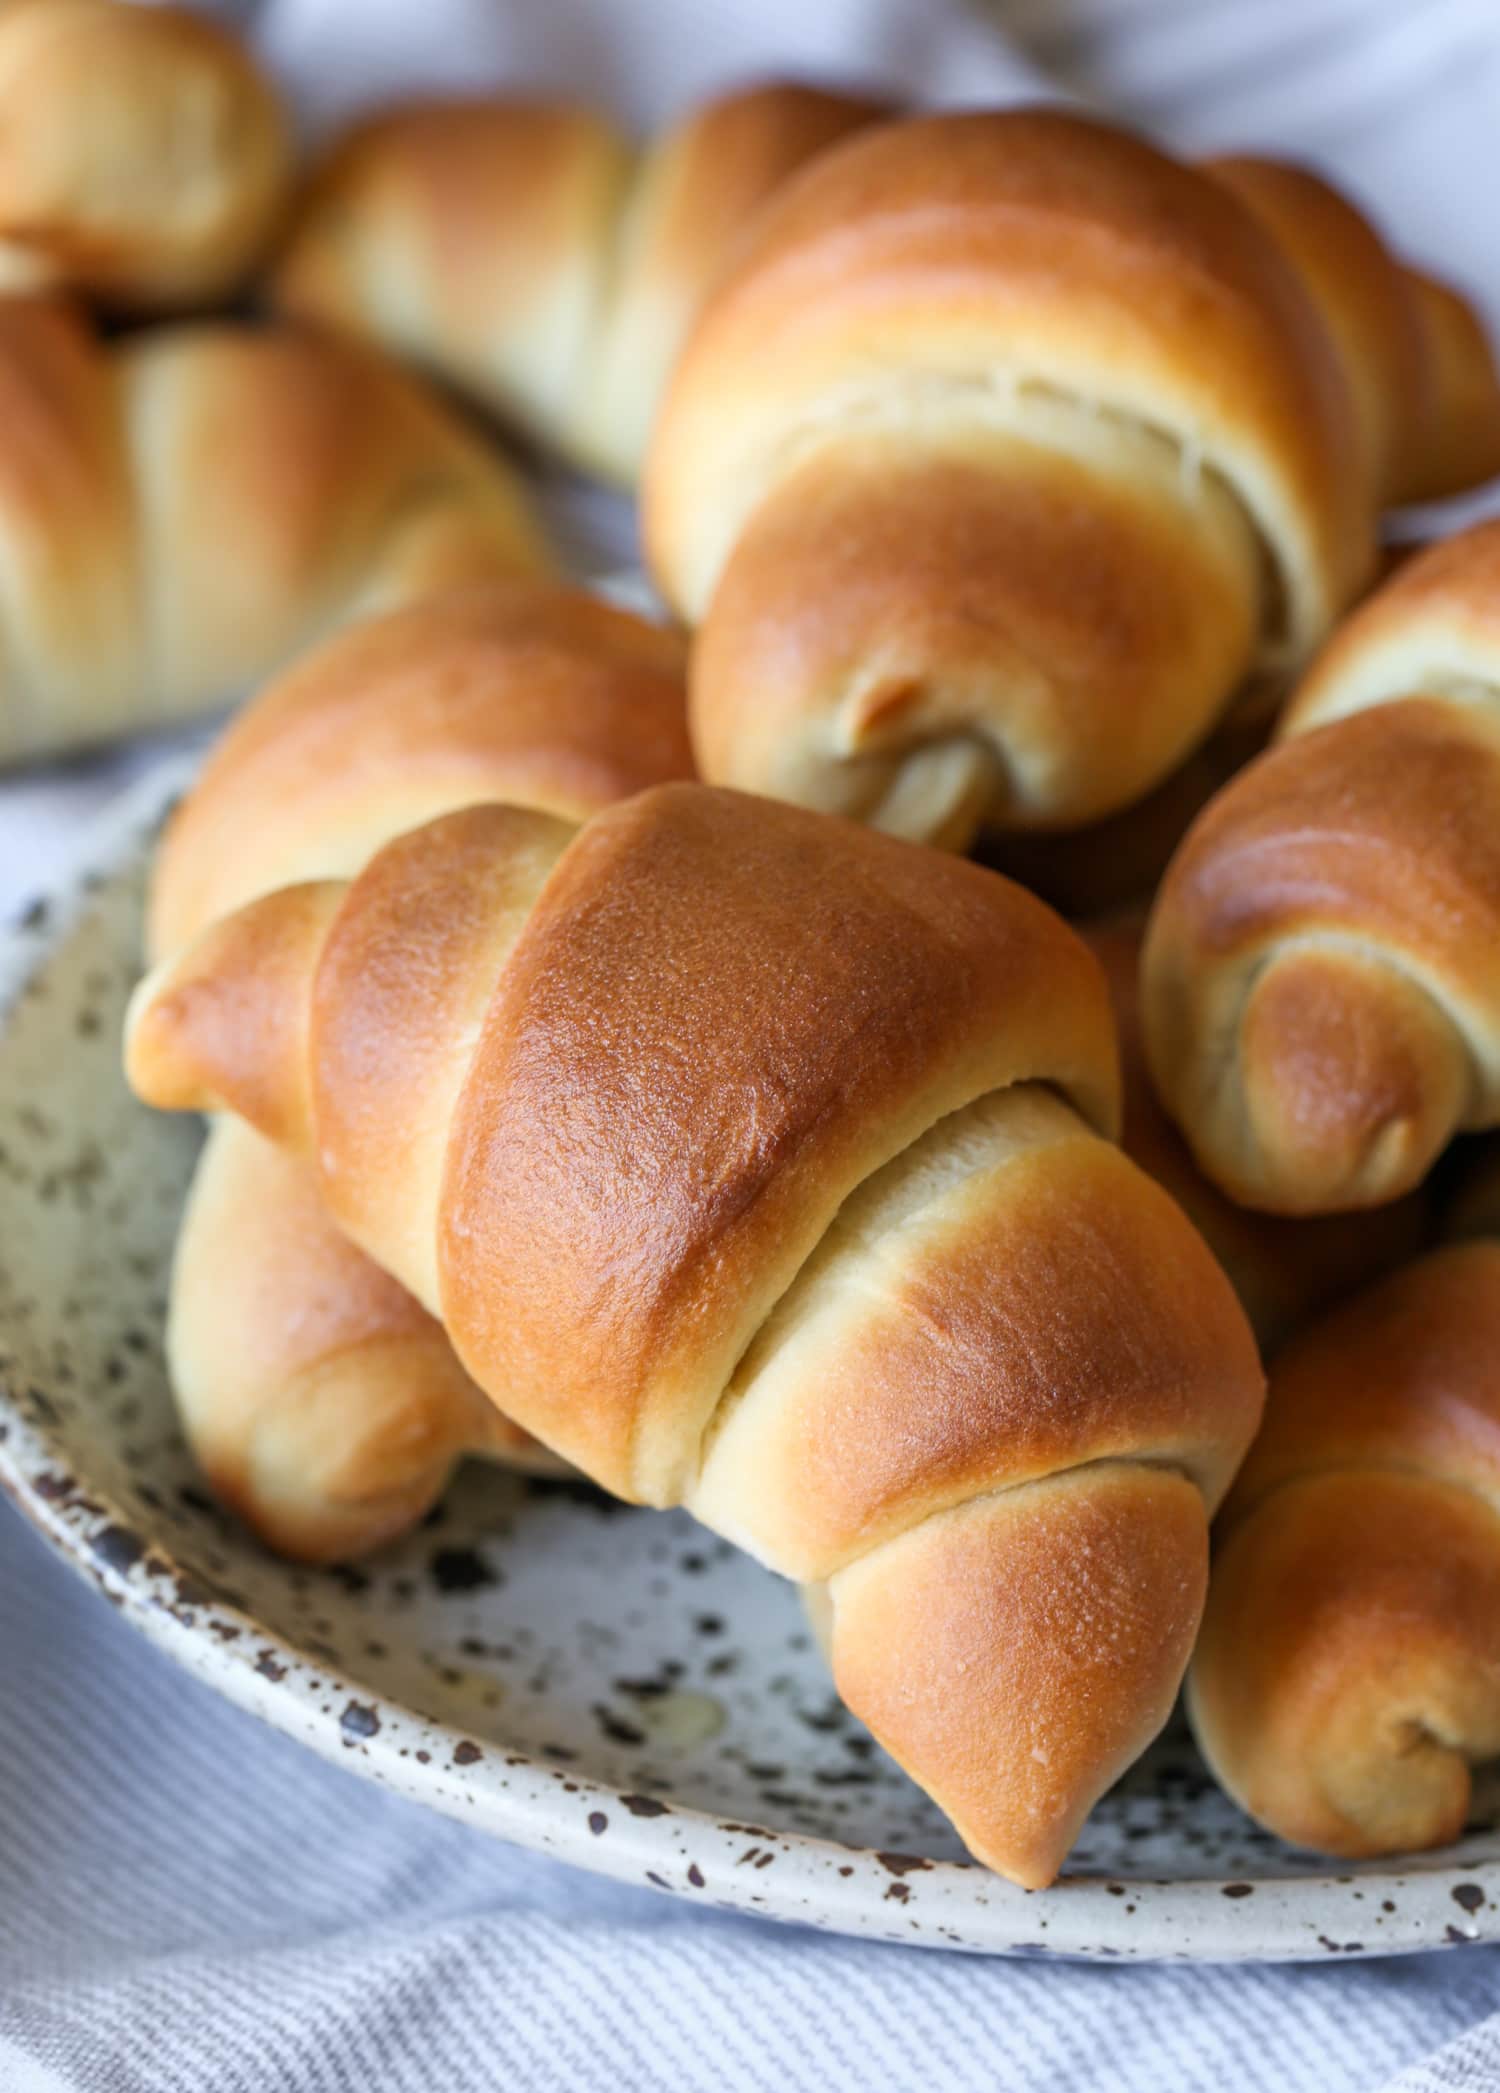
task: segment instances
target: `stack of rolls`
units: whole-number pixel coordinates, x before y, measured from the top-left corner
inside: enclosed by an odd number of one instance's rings
[[[498,97],[396,106],[357,121],[323,156],[303,194],[268,288],[280,309],[365,334],[474,392],[541,441],[617,482],[633,483],[643,467],[654,412],[700,310],[766,201],[830,146],[895,114],[872,96],[782,80],[739,89],[690,110],[644,145],[632,145],[595,109]],[[1271,231],[1319,309],[1350,387],[1364,461],[1382,504],[1432,499],[1474,485],[1500,468],[1500,404],[1490,348],[1468,302],[1446,285],[1400,262],[1371,222],[1324,176],[1281,160],[1244,156],[1204,163]]]
[[[280,99],[233,38],[185,13],[96,0],[0,3],[0,237],[3,446],[0,760],[193,715],[258,683],[165,836],[126,1064],[148,1103],[215,1115],[184,1218],[170,1306],[169,1360],[185,1429],[216,1489],[272,1547],[319,1564],[382,1545],[423,1515],[464,1453],[582,1474],[633,1504],[681,1506],[814,1594],[839,1692],[991,1866],[1029,1886],[1052,1880],[1092,1802],[1161,1728],[1192,1657],[1192,1719],[1225,1786],[1278,1832],[1344,1854],[1428,1843],[1461,1826],[1470,1762],[1500,1750],[1500,1557],[1489,1473],[1496,1245],[1489,1165],[1454,1203],[1432,1253],[1426,1177],[1456,1132],[1500,1127],[1500,883],[1491,769],[1500,525],[1436,546],[1370,597],[1383,511],[1456,491],[1500,468],[1500,381],[1473,311],[1406,260],[1320,175],[1265,158],[1186,163],[1103,123],[1043,109],[898,119],[871,98],[776,82],[727,95],[638,148],[593,111],[512,101],[388,111],[335,144],[300,196]],[[651,571],[686,632],[664,629],[562,586],[518,480],[489,437],[382,353],[423,365],[584,469],[639,489]],[[1024,885],[958,855],[972,846],[1089,915],[1158,890],[1150,912],[1071,929]],[[105,338],[64,295],[121,315],[153,325]],[[202,317],[255,291],[278,318]]]
[[[684,783],[651,789],[578,825],[526,807],[475,805],[397,837],[354,878],[286,886],[220,921],[148,977],[134,1003],[126,1056],[134,1087],[158,1108],[230,1111],[310,1167],[334,1221],[443,1323],[465,1370],[517,1424],[627,1501],[687,1506],[786,1575],[827,1588],[833,1673],[846,1702],[948,1812],[977,1856],[1031,1886],[1051,1880],[1090,1805],[1165,1721],[1197,1629],[1206,1578],[1207,1522],[1255,1429],[1262,1392],[1255,1345],[1228,1283],[1180,1209],[1111,1143],[1118,1106],[1113,1028],[1100,969],[1059,917],[984,869],[817,814]]]
[[[149,950],[160,959],[254,896],[299,879],[356,871],[385,840],[450,808],[496,800],[576,821],[649,785],[689,775],[681,644],[674,636],[562,586],[511,584],[466,591],[357,625],[331,639],[270,685],[233,723],[166,831],[153,872],[148,915]],[[395,1537],[431,1507],[460,1455],[475,1453],[544,1473],[562,1464],[483,1396],[460,1366],[436,1321],[330,1224],[309,1172],[238,1120],[222,1118],[210,1133],[185,1210],[170,1295],[169,1366],[184,1428],[208,1480],[271,1547],[306,1561],[346,1560]]]
[[[1430,548],[1406,564],[1331,639],[1281,718],[1274,745],[1210,802],[1170,865],[1151,914],[1141,991],[1145,1031],[1162,1101],[1221,1188],[1271,1213],[1376,1219],[1426,1176],[1457,1131],[1500,1124],[1493,1073],[1500,893],[1493,703],[1500,652],[1500,526],[1486,523]],[[1500,1754],[1500,1543],[1493,1451],[1500,1411],[1500,1177],[1492,1143],[1462,1159],[1442,1217],[1446,1242],[1306,1329],[1273,1363],[1267,1422],[1222,1514],[1216,1570],[1188,1698],[1199,1742],[1228,1791],[1281,1837],[1334,1854],[1365,1857],[1446,1844],[1465,1828],[1474,1765]]]

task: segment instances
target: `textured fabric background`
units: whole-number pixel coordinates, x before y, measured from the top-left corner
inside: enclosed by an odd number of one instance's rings
[[[865,2089],[1094,2088],[1309,2093],[1492,2093],[1500,2076],[1500,1950],[1333,1968],[1162,1971],[983,1963],[782,1930],[603,1883],[499,1846],[341,1774],[227,1706],[145,1647],[0,1507],[0,2093],[479,2093],[486,2089]],[[504,80],[601,92],[642,122],[735,75],[778,67],[862,75],[919,97],[959,102],[1057,83],[1197,147],[1275,143],[1327,158],[1423,257],[1469,279],[1500,324],[1500,8],[1485,0],[990,0],[991,22],[949,0],[333,0],[228,1],[294,88],[312,129],[391,89]],[[75,847],[79,823],[141,763],[137,753],[0,783],[0,911]]]
[[[1500,1959],[1491,1949],[1339,1968],[1158,1970],[995,1962],[861,1943],[726,1915],[594,1879],[504,1847],[340,1772],[234,1710],[138,1639],[8,1512],[0,1514],[0,1798],[0,2088],[63,2087],[82,2093],[619,2093],[662,2087],[686,2093],[974,2093],[993,2088],[1118,2089],[1118,2093],[1364,2093],[1481,2020],[1496,2000]],[[1426,2077],[1422,2093],[1500,2080]]]

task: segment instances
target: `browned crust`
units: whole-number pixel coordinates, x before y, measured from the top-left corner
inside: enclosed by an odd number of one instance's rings
[[[217,1121],[200,1162],[176,1249],[168,1343],[174,1388],[196,1454],[216,1492],[276,1551],[309,1561],[347,1560],[379,1546],[414,1523],[439,1496],[458,1457],[482,1451],[528,1467],[556,1466],[550,1455],[500,1414],[460,1368],[443,1331],[408,1294],[333,1228],[308,1165],[268,1144],[237,1119]]]
[[[1169,1192],[1198,1230],[1234,1285],[1264,1352],[1269,1356],[1304,1322],[1371,1279],[1416,1255],[1425,1243],[1430,1221],[1428,1201],[1420,1192],[1366,1213],[1301,1219],[1252,1212],[1227,1197],[1197,1168],[1186,1142],[1158,1103],[1149,1075],[1141,1033],[1139,977],[1143,924],[1140,916],[1086,926],[1085,938],[1106,970],[1120,1031],[1125,1107],[1123,1145],[1134,1161]]]
[[[1297,1338],[1277,1360],[1266,1422],[1224,1512],[1225,1528],[1235,1526],[1269,1494],[1300,1476],[1336,1469],[1407,1468],[1500,1499],[1500,1242],[1481,1241],[1435,1250],[1367,1289]]]
[[[569,849],[518,944],[487,1018],[450,1144],[441,1244],[443,1314],[468,1365],[534,1430],[624,1495],[661,1501],[679,1492],[700,1433],[740,1351],[853,1186],[949,1109],[1017,1080],[1048,1079],[1105,1129],[1115,1113],[1113,1038],[1095,964],[1051,913],[993,874],[798,810],[695,787],[665,787],[597,817]]]
[[[287,881],[357,869],[385,839],[455,806],[506,800],[578,818],[645,785],[689,773],[680,638],[574,590],[518,583],[459,594],[354,626],[301,661],[234,720],[171,826],[154,869],[151,916],[157,952],[176,950],[234,907]],[[198,1454],[215,1486],[273,1547],[321,1561],[365,1552],[414,1521],[439,1494],[457,1457],[475,1449],[526,1467],[562,1466],[491,1404],[461,1370],[439,1325],[333,1227],[320,1203],[316,1174],[229,1119],[211,1133],[184,1221],[172,1293],[172,1376]]]
[[[1359,418],[1372,489],[1382,504],[1407,500],[1428,471],[1438,409],[1438,370],[1429,344],[1424,304],[1413,282],[1366,216],[1324,175],[1291,162],[1250,156],[1228,156],[1204,163],[1208,171],[1225,183],[1261,218],[1300,273],[1335,340]]]
[[[512,802],[575,820],[649,785],[691,775],[683,683],[686,651],[679,637],[572,589],[504,583],[415,606],[343,631],[276,680],[232,722],[167,832],[153,869],[150,943],[157,954],[177,949],[208,922],[273,886],[356,868],[386,838],[465,803]]]
[[[1474,305],[1455,288],[1415,270],[1408,274],[1423,309],[1430,357],[1436,372],[1434,410],[1425,454],[1403,491],[1408,501],[1438,501],[1480,485],[1500,473],[1500,378],[1491,341]]]
[[[318,1128],[321,1183],[331,1213],[352,1238],[406,1282],[431,1311],[439,1310],[433,1229],[451,1117],[470,1075],[472,1043],[491,1006],[518,933],[573,829],[544,813],[506,806],[478,806],[450,814],[384,846],[347,891],[317,958],[308,1018],[311,1094]],[[503,1388],[492,1380],[485,1383],[508,1410]]]
[[[1432,1252],[1367,1290],[1289,1344],[1274,1367],[1265,1426],[1224,1509],[1207,1616],[1192,1673],[1190,1703],[1203,1749],[1233,1795],[1279,1835],[1330,1853],[1365,1856],[1443,1844],[1463,1829],[1470,1788],[1468,1766],[1500,1752],[1500,1243],[1478,1242]]]
[[[645,486],[646,534],[656,574],[689,614],[699,615],[734,535],[729,514],[753,502],[776,444],[870,358],[940,374],[1000,338],[1024,361],[1049,360],[1048,382],[1176,426],[1185,411],[1259,461],[1262,525],[1293,593],[1292,623],[1305,645],[1357,587],[1370,561],[1368,494],[1350,481],[1351,409],[1329,341],[1289,262],[1228,189],[1106,126],[1049,110],[921,118],[868,131],[828,151],[768,206],[738,264],[712,298],[675,373],[657,427]]]
[[[4,546],[4,596],[10,633],[0,711],[0,760],[49,748],[53,738],[49,685],[70,684],[108,711],[132,685],[143,638],[134,492],[107,359],[80,318],[62,304],[16,298],[0,301],[0,415],[6,434],[0,449],[0,541]]]
[[[382,332],[380,311],[371,311],[374,275],[393,264],[409,270],[422,291],[421,309],[397,335],[399,344],[476,376],[483,333],[511,305],[523,316],[554,273],[598,245],[618,206],[629,166],[627,146],[606,119],[578,105],[512,100],[442,99],[408,104],[363,117],[338,139],[310,182],[271,287],[278,307],[299,315]]]
[[[220,323],[177,328],[128,338],[118,355],[123,411],[132,442],[160,619],[160,674],[181,690],[261,678],[356,607],[369,612],[480,579],[543,573],[551,564],[512,470],[417,383],[369,350],[286,328],[254,329]]]
[[[293,155],[290,126],[277,90],[240,41],[221,26],[186,7],[123,7],[110,0],[15,0],[0,15],[0,239],[15,246],[49,283],[73,284],[126,307],[164,309],[222,298],[248,273],[272,234],[290,187]]]
[[[620,288],[624,296],[667,297],[679,305],[684,327],[733,256],[760,206],[797,171],[839,140],[894,113],[891,105],[877,98],[796,81],[767,81],[737,88],[689,112],[646,149],[633,208],[639,216],[628,254],[628,273]]]
[[[204,323],[143,331],[104,345],[56,302],[14,299],[0,309],[0,403],[8,429],[0,469],[0,562],[9,633],[0,726],[0,763],[193,715],[227,699],[343,620],[470,583],[545,574],[552,563],[519,482],[504,463],[411,380],[366,351],[286,330]]]
[[[840,1693],[891,1754],[940,1797],[975,1856],[1029,1888],[1052,1882],[1092,1804],[1149,1743],[1169,1714],[1199,1621],[1207,1578],[1207,1535],[1202,1500],[1195,1486],[1166,1471],[1106,1463],[971,1503],[922,1525],[842,1573],[833,1583],[832,1663]]]
[[[307,1150],[311,1137],[308,1054],[309,990],[324,944],[348,890],[339,882],[320,882],[284,889],[256,901],[208,929],[181,957],[156,970],[139,985],[127,1016],[125,1059],[127,1077],[139,1097],[163,1110],[234,1111],[268,1139],[298,1154]]]
[[[1459,1126],[1484,1122],[1494,1108],[1468,1040],[1487,1040],[1500,998],[1500,746],[1477,716],[1434,700],[1410,699],[1355,714],[1274,748],[1243,771],[1200,817],[1171,865],[1154,904],[1145,953],[1146,1035],[1157,1089],[1210,1176],[1234,1197],[1275,1212],[1317,1212],[1378,1203],[1410,1190]],[[1399,591],[1419,560],[1390,586]]]
[[[766,196],[824,146],[885,112],[869,98],[792,83],[765,83],[734,91],[695,110],[638,153],[601,117],[575,106],[496,99],[418,103],[364,119],[339,141],[312,183],[273,284],[282,309],[374,334],[462,382],[610,477],[633,475],[653,402],[700,303]]]
[[[1454,683],[1500,681],[1500,519],[1493,519],[1433,542],[1399,564],[1379,588],[1339,626],[1309,668],[1278,724],[1278,736],[1285,740],[1350,709],[1363,709],[1408,696],[1442,692]]]
[[[1222,1496],[1260,1420],[1263,1383],[1254,1341],[1221,1271],[1178,1208],[1118,1150],[1075,1121],[1070,1135],[1030,1146],[997,1169],[974,1170],[938,1225],[909,1246],[890,1234],[864,1247],[867,1267],[857,1313],[836,1316],[820,1341],[802,1346],[780,1403],[752,1381],[739,1396],[705,1467],[715,1522],[801,1581],[821,1580],[925,1518],[980,1495],[1090,1463],[1139,1457],[1190,1476],[1211,1510]]]
[[[1199,1741],[1224,1786],[1261,1822],[1292,1842],[1350,1858],[1413,1851],[1447,1843],[1463,1830],[1470,1797],[1469,1765],[1500,1753],[1500,1523],[1492,1506],[1470,1492],[1416,1473],[1357,1467],[1308,1476],[1275,1492],[1237,1529],[1216,1559],[1210,1600],[1190,1678],[1189,1703]]]
[[[1051,912],[993,874],[826,818],[693,785],[664,785],[594,818],[571,842],[549,816],[470,807],[395,841],[350,886],[289,889],[252,904],[155,979],[137,1012],[131,1075],[162,1103],[238,1098],[295,1144],[313,1134],[322,1190],[356,1238],[443,1316],[472,1377],[538,1435],[625,1494],[668,1501],[693,1478],[704,1428],[751,1342],[858,1190],[906,1162],[914,1216],[900,1272],[870,1272],[872,1301],[890,1285],[896,1324],[889,1350],[849,1353],[877,1438],[847,1437],[850,1464],[864,1446],[873,1487],[824,1506],[839,1552],[867,1550],[833,1575],[835,1671],[852,1705],[943,1803],[981,1856],[1025,1883],[1050,1880],[1083,1813],[1166,1717],[1202,1601],[1206,1513],[1253,1427],[1259,1387],[1253,1346],[1221,1274],[1170,1202],[1085,1126],[1114,1130],[1117,1077],[1105,987],[1096,963]],[[956,1366],[952,1441],[902,1453],[920,1383],[914,1346],[947,1318]],[[834,1427],[816,1371],[800,1393],[830,1450]],[[960,1397],[982,1387],[990,1407],[959,1417]],[[1050,1171],[1024,1160],[1040,1142],[1055,1150]]]
[[[692,677],[693,736],[708,779],[882,821],[879,798],[910,753],[945,737],[970,743],[987,768],[985,791],[924,838],[964,848],[980,823],[1024,830],[1090,821],[1154,785],[1206,731],[1256,656],[1259,581],[1249,540],[1218,542],[1194,508],[1111,476],[1108,462],[1062,457],[1041,443],[972,431],[944,442],[898,433],[842,441],[786,476],[753,513],[717,588],[695,652]]]

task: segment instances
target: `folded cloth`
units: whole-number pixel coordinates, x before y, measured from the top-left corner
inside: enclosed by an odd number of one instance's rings
[[[1096,2088],[1104,2080],[1119,2093],[1189,2093],[1224,2084],[1241,2093],[1367,2093],[1393,2068],[1442,2044],[1485,2012],[1500,1981],[1500,1950],[1363,1965],[1187,1970],[991,1961],[859,1942],[743,1918],[592,1878],[501,1845],[370,1786],[265,1729],[171,1665],[51,1560],[13,1512],[0,1507],[0,1798],[0,2087],[15,2093],[491,2093],[783,2092]],[[1440,2078],[1413,2082],[1431,2091],[1496,2081]]]
[[[644,130],[727,84],[774,73],[869,85],[898,98],[950,104],[1060,93],[1061,87],[981,18],[952,0],[820,0],[804,6],[781,0],[546,0],[423,0],[421,7],[385,0],[264,0],[252,20],[256,42],[289,86],[308,129],[321,133],[355,110],[400,93],[476,93],[493,84],[568,97],[592,96]]]
[[[1165,1969],[977,1961],[774,1927],[594,1879],[490,1842],[316,1760],[180,1674],[47,1556],[13,1512],[0,1510],[0,2093],[452,2093],[700,2087],[757,2093],[918,2087],[1188,2089],[1464,2093],[1500,2082],[1500,1949],[1336,1967]],[[314,130],[363,103],[425,88],[474,89],[493,82],[604,96],[642,125],[735,76],[789,70],[869,80],[915,100],[978,101],[1066,85],[1193,147],[1272,144],[1326,158],[1423,258],[1485,294],[1500,325],[1500,219],[1480,206],[1500,175],[1500,17],[1489,0],[1212,0],[989,0],[991,20],[948,0],[421,0],[222,0],[288,80]],[[144,760],[136,753],[0,784],[0,917],[74,848],[77,821]],[[619,558],[619,516],[568,500],[590,571]]]
[[[1489,2093],[1500,2084],[1500,2016],[1490,2016],[1434,2053],[1403,2072],[1390,2084],[1389,2093]]]

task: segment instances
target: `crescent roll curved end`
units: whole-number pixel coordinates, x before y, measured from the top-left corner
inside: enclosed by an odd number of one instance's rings
[[[174,1262],[168,1336],[169,1369],[184,1429],[212,1489],[277,1552],[308,1562],[342,1562],[370,1552],[414,1526],[439,1498],[458,1459],[476,1453],[533,1473],[562,1473],[564,1465],[503,1416],[462,1371],[442,1330],[398,1284],[357,1252],[328,1220],[313,1173],[235,1118],[216,1120],[195,1175]]]
[[[518,476],[417,383],[367,350],[286,329],[207,321],[152,328],[105,342],[70,309],[49,299],[0,299],[0,560],[6,576],[7,647],[0,675],[0,765],[194,718],[238,695],[338,625],[470,583],[548,575],[553,563]]]
[[[1202,742],[1241,687],[1305,658],[1373,565],[1373,498],[1347,378],[1313,296],[1271,234],[1225,185],[1100,122],[1034,109],[918,118],[865,131],[826,152],[770,202],[695,326],[663,399],[642,484],[647,550],[662,591],[702,633],[693,674],[694,739],[709,779],[852,815],[907,836],[963,846],[981,826],[1049,830],[1089,824],[1142,797]]]
[[[1264,1428],[1221,1515],[1209,1602],[1190,1676],[1188,1706],[1201,1747],[1224,1787],[1261,1823],[1296,1844],[1353,1859],[1423,1849],[1453,1841],[1465,1827],[1473,1766],[1500,1754],[1500,1244],[1485,1241],[1436,1251],[1374,1287],[1294,1341],[1274,1365]]]
[[[1338,630],[1292,699],[1273,747],[1232,780],[1199,817],[1168,868],[1152,910],[1143,962],[1143,1014],[1157,1091],[1209,1176],[1242,1203],[1280,1213],[1324,1213],[1381,1204],[1417,1186],[1456,1132],[1500,1124],[1500,596],[1500,527],[1491,522],[1460,534],[1411,559]]]

